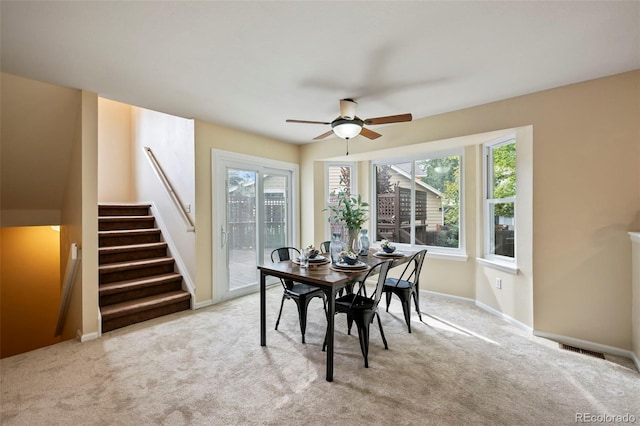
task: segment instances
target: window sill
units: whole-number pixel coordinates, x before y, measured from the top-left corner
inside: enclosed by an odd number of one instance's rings
[[[458,261],[465,262],[468,260],[468,256],[465,254],[455,253],[451,253],[433,252],[428,250],[426,254],[426,258],[431,258],[445,260]]]
[[[519,273],[519,269],[515,263],[511,264],[511,263],[502,262],[493,260],[489,260],[482,258],[476,258],[476,262],[482,265],[495,269],[514,275],[516,275]]]

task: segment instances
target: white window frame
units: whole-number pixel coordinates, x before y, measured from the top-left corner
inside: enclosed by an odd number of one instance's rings
[[[351,194],[357,194],[357,166],[355,162],[327,162],[325,165],[325,196],[326,194],[325,205],[329,205],[330,199],[329,170],[332,167],[350,167],[351,171],[350,178],[350,185],[349,189]],[[325,227],[325,236],[326,240],[331,240],[331,227],[329,223],[329,211],[325,211],[324,218],[326,226]]]
[[[489,186],[493,184],[493,150],[502,146],[513,143],[517,145],[516,135],[513,133],[490,142],[483,144],[483,167],[482,171],[483,185],[483,259],[488,262],[498,265],[504,265],[509,271],[513,270],[517,270],[517,237],[518,233],[517,212],[517,192],[515,197],[499,198],[489,198]],[[494,217],[490,214],[491,210],[491,206],[500,203],[514,203],[514,258],[495,254],[492,242],[494,229]],[[516,166],[516,183],[518,178],[518,172]]]
[[[370,237],[372,241],[379,242],[375,239],[377,227],[376,170],[376,166],[387,165],[391,165],[401,163],[411,163],[412,174],[415,175],[415,162],[417,161],[452,156],[458,156],[460,160],[459,203],[459,236],[458,234],[459,247],[457,248],[410,244],[403,244],[393,243],[400,248],[411,251],[426,248],[428,257],[438,258],[450,260],[456,260],[465,261],[469,258],[466,253],[466,249],[465,204],[465,161],[464,148],[458,148],[449,150],[435,151],[403,157],[382,160],[372,161],[370,169],[371,174],[370,178],[371,184],[371,222],[372,230]],[[412,223],[415,223],[415,198],[412,196]],[[412,180],[411,185],[412,191],[415,191],[415,180]],[[415,230],[412,228],[412,240],[415,241]]]

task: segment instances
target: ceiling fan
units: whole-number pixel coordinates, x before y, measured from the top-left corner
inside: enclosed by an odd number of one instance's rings
[[[333,133],[342,138],[347,140],[360,134],[372,140],[382,135],[364,127],[364,125],[372,125],[387,124],[401,122],[407,122],[412,120],[412,113],[372,118],[363,120],[355,115],[357,102],[352,99],[340,99],[340,116],[330,122],[286,119],[286,122],[291,123],[318,124],[331,125],[332,129],[312,139],[317,140],[323,139],[329,136]]]

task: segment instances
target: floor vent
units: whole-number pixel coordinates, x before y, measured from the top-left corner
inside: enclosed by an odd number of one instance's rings
[[[587,350],[568,345],[560,343],[559,345],[561,349],[567,350],[575,352],[593,357],[601,359],[605,359],[605,357],[603,353]]]

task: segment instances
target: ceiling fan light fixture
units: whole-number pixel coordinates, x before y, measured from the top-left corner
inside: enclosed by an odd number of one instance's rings
[[[333,121],[331,125],[335,134],[341,138],[345,139],[349,139],[354,137],[360,134],[363,125],[363,121],[357,118],[350,120],[340,118]]]

